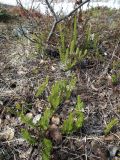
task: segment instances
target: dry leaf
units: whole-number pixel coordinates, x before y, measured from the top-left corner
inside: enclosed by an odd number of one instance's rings
[[[110,157],[112,158],[116,156],[118,155],[116,154],[120,151],[120,147],[116,146],[110,146],[109,149]]]

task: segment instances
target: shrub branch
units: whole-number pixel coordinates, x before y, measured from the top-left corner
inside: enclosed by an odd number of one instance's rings
[[[54,21],[51,29],[47,39],[47,42],[49,42],[56,28],[57,24],[61,22],[62,21],[63,21],[71,16],[80,8],[85,4],[88,2],[90,2],[90,0],[87,0],[78,5],[78,7],[77,7],[70,12],[69,14],[64,16],[65,17],[60,18],[58,17],[54,11],[54,10],[48,1],[49,0],[45,0],[48,7],[54,18]]]

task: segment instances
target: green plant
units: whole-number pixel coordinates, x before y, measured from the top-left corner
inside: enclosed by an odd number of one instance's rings
[[[117,125],[119,122],[117,118],[112,118],[111,120],[106,126],[104,130],[104,134],[107,135],[109,134],[113,127]]]
[[[78,129],[82,127],[84,120],[84,104],[81,99],[79,95],[77,98],[77,103],[75,109],[75,114],[76,118],[75,125],[76,129]]]
[[[61,101],[62,102],[65,95],[63,94],[65,94],[64,90],[65,92],[66,82],[65,80],[63,80],[56,82],[52,87],[50,97],[49,95],[48,100],[54,110],[59,104],[60,106]]]
[[[101,10],[100,11],[97,7],[95,8],[92,7],[90,11],[91,16],[94,18],[99,18],[100,17],[102,13]]]
[[[114,74],[110,77],[112,78],[112,83],[113,85],[117,85],[118,83],[118,75],[116,74]]]
[[[115,60],[114,62],[113,60],[112,68],[115,70],[119,70],[120,68],[120,61],[119,60]]]
[[[52,87],[50,96],[48,98],[49,103],[50,103],[54,110],[58,105],[60,105],[65,99],[69,99],[72,91],[75,86],[76,82],[76,77],[72,77],[71,81],[70,81],[68,85],[68,82],[66,80],[62,80],[55,83]]]
[[[69,134],[73,132],[74,128],[74,114],[72,113],[70,113],[68,117],[63,123],[62,130],[63,134]]]
[[[86,37],[85,46],[86,44],[85,48],[89,48],[90,47],[91,37],[91,25],[87,28],[86,33]]]
[[[45,160],[49,160],[50,159],[50,155],[52,150],[52,143],[49,139],[45,138],[44,138],[42,142],[42,159]]]
[[[35,95],[35,97],[37,97],[41,96],[41,95],[44,91],[48,84],[49,77],[47,75],[45,82],[44,81],[38,89]]]
[[[65,35],[66,33],[62,31],[63,29],[62,25],[59,25],[60,39],[60,47],[57,49],[59,49],[60,59],[62,63],[64,66],[64,70],[68,70],[72,68],[74,66],[79,62],[82,61],[83,58],[86,57],[87,53],[87,50],[81,51],[83,50],[80,50],[77,46],[77,34],[78,36],[77,29],[77,20],[75,15],[74,22],[74,26],[73,31],[72,38],[68,45],[68,47],[66,47],[66,43],[67,43],[65,40],[66,35]]]
[[[46,108],[39,122],[38,123],[38,124],[40,128],[42,132],[43,130],[43,132],[47,130],[49,126],[50,119],[52,116],[53,112],[50,108]]]
[[[25,114],[24,109],[21,104],[17,104],[16,107],[18,115],[23,123],[25,124],[25,129],[23,129],[22,128],[21,133],[23,137],[29,144],[33,146],[36,144],[39,146],[40,146],[40,150],[42,151],[42,160],[49,160],[52,149],[52,142],[50,139],[46,138],[46,133],[49,129],[50,124],[50,120],[51,118],[58,108],[65,100],[70,98],[72,90],[73,90],[76,84],[76,78],[73,76],[69,81],[65,80],[61,80],[52,85],[50,94],[48,97],[49,106],[45,109],[41,117],[36,124],[34,123],[33,122],[33,118],[30,118]],[[40,97],[43,93],[48,83],[48,77],[46,77],[46,79],[38,89],[38,90],[35,95],[35,97]],[[75,108],[76,108],[76,111],[74,113],[77,117],[78,120],[78,107],[80,110],[80,105],[82,104],[79,98],[78,99],[77,104]],[[69,115],[67,124],[70,126],[74,126],[69,122],[69,118],[70,120],[71,118]],[[76,123],[76,128],[79,128],[81,125],[79,127],[76,120],[75,125]],[[69,132],[64,131],[65,134],[70,133],[70,129]],[[80,121],[78,122],[82,123]],[[73,131],[72,129],[71,132]],[[71,122],[73,122],[72,120]]]
[[[76,131],[81,128],[84,122],[84,115],[83,108],[84,110],[84,105],[80,98],[80,96],[78,96],[77,99],[77,103],[75,107],[75,108],[72,113],[69,114],[67,119],[63,122],[62,131],[64,134],[70,134]]]
[[[21,129],[21,133],[23,137],[29,144],[34,145],[35,145],[36,141],[37,140],[33,137],[31,135],[26,129]]]
[[[85,43],[84,41],[85,45],[85,49],[94,49],[97,54],[98,52],[98,44],[99,40],[98,35],[97,33],[92,33],[92,29],[91,25],[88,25],[86,30],[85,39]]]
[[[40,30],[39,32],[39,29],[37,34],[35,33],[33,33],[32,38],[35,42],[35,48],[37,52],[38,53],[42,56],[44,56],[45,50],[45,43],[47,38],[47,34],[49,33],[47,33],[49,29],[47,28],[48,29]]]
[[[112,80],[112,84],[114,85],[118,85],[120,81],[120,61],[119,60],[115,60],[114,62],[113,60],[112,66],[112,70],[113,68],[114,72],[111,76]]]

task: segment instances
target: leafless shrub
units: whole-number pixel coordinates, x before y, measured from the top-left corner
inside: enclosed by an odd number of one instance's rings
[[[29,23],[31,26],[33,30],[34,35],[38,38],[38,39],[42,37],[38,36],[42,33],[44,33],[44,42],[42,42],[45,47],[49,45],[52,38],[53,41],[52,37],[54,37],[54,34],[58,24],[62,23],[60,22],[65,22],[66,20],[70,21],[71,17],[75,17],[74,16],[80,8],[79,20],[81,20],[81,7],[85,4],[91,1],[89,0],[85,0],[84,2],[80,1],[75,1],[73,4],[73,10],[67,14],[64,15],[60,13],[56,13],[54,7],[54,6],[56,2],[55,0],[36,0],[38,1],[32,0],[31,3],[31,4],[28,10],[24,8],[23,4],[22,4],[21,0],[16,0],[19,7],[20,7],[21,11],[21,15],[26,18]],[[40,5],[41,4],[46,6],[46,14],[44,15],[41,13],[40,12],[38,9]],[[24,34],[24,36],[33,42],[38,43],[39,43],[37,39],[34,39],[34,40],[29,37],[27,36],[29,35]],[[37,2],[38,5],[35,8],[34,3],[35,2]],[[21,24],[21,28],[22,30],[22,26]]]

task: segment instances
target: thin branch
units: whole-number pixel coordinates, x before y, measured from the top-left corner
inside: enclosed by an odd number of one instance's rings
[[[33,8],[34,0],[32,0],[30,8],[31,11],[34,7]]]
[[[63,21],[71,16],[73,15],[71,14],[73,14],[80,8],[85,4],[88,2],[90,2],[90,0],[87,0],[83,2],[77,7],[74,9],[67,15],[59,19],[58,18],[52,7],[48,1],[49,0],[45,0],[48,7],[53,15],[55,19],[53,23],[52,27],[47,39],[47,42],[49,42],[56,28],[57,24],[61,22],[62,21]]]
[[[45,0],[45,2],[50,11],[54,18],[54,21],[51,29],[47,39],[47,44],[49,42],[56,28],[57,24],[61,22],[62,21],[63,21],[71,16],[80,8],[85,4],[91,1],[89,0],[87,0],[81,3],[75,8],[67,15],[63,16],[65,17],[59,18],[59,17],[55,12],[51,4],[52,0],[51,1],[50,3],[49,0]],[[21,2],[21,0],[16,0],[19,6],[23,9],[24,9],[24,11],[28,14],[26,10],[24,8]],[[33,41],[29,38],[23,33],[26,38],[27,38],[31,41]]]
[[[58,18],[55,12],[54,11],[54,10],[48,0],[45,0],[46,3],[49,9],[56,21],[58,20]]]
[[[56,21],[55,20],[53,24],[50,32],[47,39],[47,43],[51,38],[52,36],[54,31],[55,31],[56,26],[58,22]]]
[[[28,36],[27,35],[23,29],[22,24],[20,22],[20,27],[19,28],[21,31],[24,37],[26,38],[33,43],[37,43],[37,41],[32,39]]]
[[[80,8],[85,4],[91,1],[89,0],[85,0],[87,1],[82,2],[79,6],[72,10],[69,14],[58,20],[58,23],[68,18]]]

